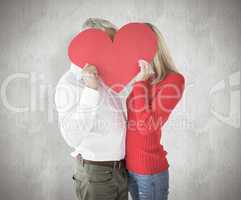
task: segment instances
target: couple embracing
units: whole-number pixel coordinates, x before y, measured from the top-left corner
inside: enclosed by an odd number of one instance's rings
[[[177,71],[161,33],[155,26],[149,23],[145,23],[156,35],[158,39],[158,49],[151,64],[141,58],[138,62],[140,69],[139,73],[118,93],[107,87],[98,72],[97,67],[88,63],[82,68],[72,63],[69,70],[61,77],[56,88],[55,98],[55,102],[58,113],[59,125],[62,135],[68,145],[76,150],[70,154],[76,159],[76,163],[73,179],[76,195],[79,200],[127,200],[129,190],[133,200],[167,200],[169,192],[169,166],[166,156],[166,152],[160,142],[162,133],[161,130],[175,107],[181,98],[184,90],[185,80],[182,74]],[[83,25],[83,29],[90,28],[100,29],[106,32],[112,40],[117,30],[116,26],[106,20],[94,18],[89,18]]]

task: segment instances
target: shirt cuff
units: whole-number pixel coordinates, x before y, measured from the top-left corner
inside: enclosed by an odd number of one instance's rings
[[[96,106],[98,103],[100,96],[99,91],[88,87],[85,87],[82,92],[82,94],[80,100],[80,104],[90,106]]]
[[[70,153],[72,154],[70,154],[71,156],[76,158],[78,155],[79,154],[81,153],[77,150],[74,151]]]

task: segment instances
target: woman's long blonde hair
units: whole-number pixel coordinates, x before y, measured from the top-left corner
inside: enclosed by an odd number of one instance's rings
[[[178,71],[176,67],[172,58],[169,50],[162,34],[158,29],[157,27],[150,23],[144,23],[147,25],[156,33],[158,40],[158,50],[152,62],[153,68],[154,68],[155,76],[154,80],[152,82],[153,84],[157,83],[165,77],[167,73],[171,71],[175,72],[179,72]]]

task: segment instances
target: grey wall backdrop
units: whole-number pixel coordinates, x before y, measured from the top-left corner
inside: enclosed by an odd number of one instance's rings
[[[1,0],[0,5],[0,76],[1,92],[0,107],[0,200],[58,200],[75,199],[73,185],[71,177],[73,172],[73,160],[69,154],[71,150],[63,140],[57,126],[57,120],[53,102],[54,88],[59,78],[69,67],[70,62],[67,56],[67,50],[68,44],[72,37],[80,31],[81,24],[87,17],[99,17],[107,19],[119,26],[131,21],[147,21],[157,25],[164,35],[171,51],[177,66],[186,78],[186,89],[182,101],[173,113],[169,121],[164,128],[162,142],[168,152],[168,157],[170,164],[170,200],[185,200],[189,199],[202,200],[239,200],[241,193],[241,179],[240,90],[240,83],[241,49],[240,45],[241,27],[241,2],[237,0],[131,0],[114,1],[82,0],[69,1],[59,0],[14,0]]]

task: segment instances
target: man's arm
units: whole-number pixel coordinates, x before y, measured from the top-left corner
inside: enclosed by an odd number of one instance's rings
[[[56,88],[55,99],[56,108],[58,113],[59,123],[60,129],[63,137],[69,146],[76,148],[79,146],[83,138],[90,132],[94,125],[99,98],[99,93],[97,90],[90,88],[86,86],[80,87],[79,85],[70,83],[66,80],[61,80],[58,84]]]

